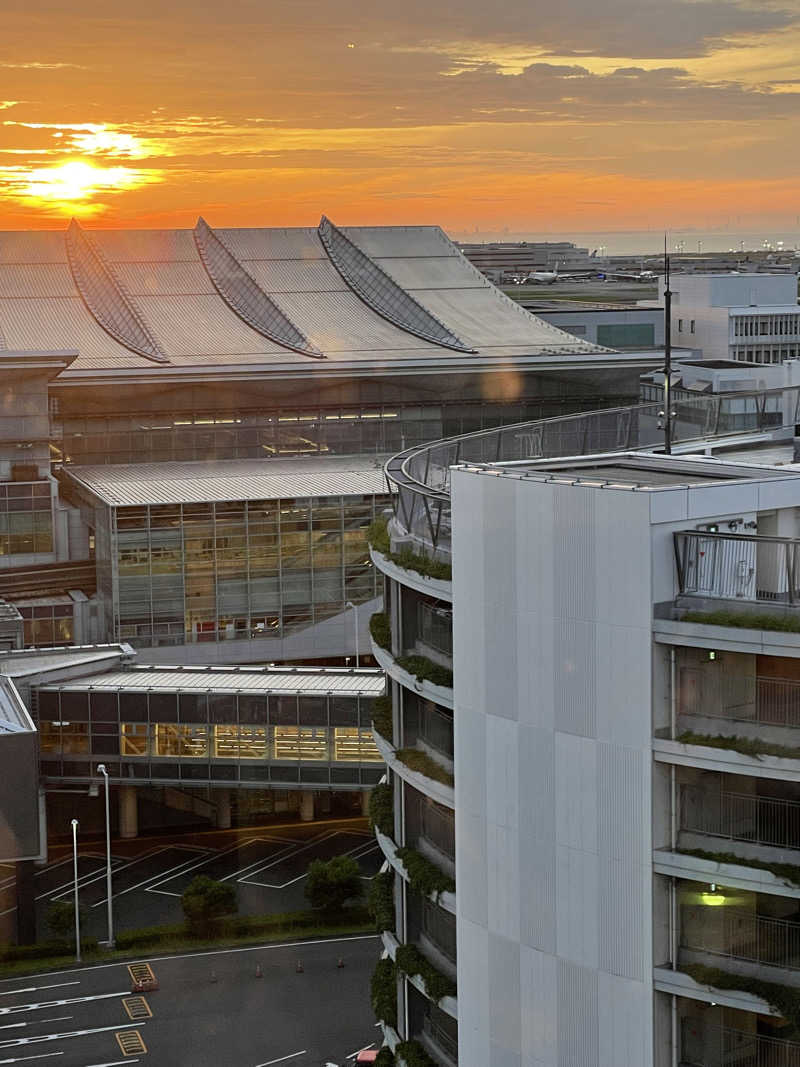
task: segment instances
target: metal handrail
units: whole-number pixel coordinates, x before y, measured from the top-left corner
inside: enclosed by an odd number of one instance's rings
[[[702,904],[693,904],[683,907],[681,924],[681,948],[703,952],[728,958],[781,967],[790,970],[800,970],[800,923],[792,920],[769,917],[727,906],[708,907]]]
[[[800,1043],[747,1031],[707,1024],[701,1019],[684,1017],[681,1026],[681,1063],[689,1067],[800,1067]]]
[[[800,802],[724,791],[716,792],[692,785],[682,785],[680,797],[680,827],[682,831],[783,848],[800,849]]]
[[[793,538],[714,532],[702,530],[675,531],[673,540],[680,595],[774,603],[796,604],[800,601],[800,540]]]

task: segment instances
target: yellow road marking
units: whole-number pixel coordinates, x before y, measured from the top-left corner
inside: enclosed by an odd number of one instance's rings
[[[143,996],[137,996],[128,997],[123,999],[122,1003],[130,1019],[136,1021],[152,1017],[152,1012],[148,1003]]]
[[[147,1052],[146,1046],[138,1030],[118,1031],[115,1036],[121,1051],[124,1056],[130,1056]]]

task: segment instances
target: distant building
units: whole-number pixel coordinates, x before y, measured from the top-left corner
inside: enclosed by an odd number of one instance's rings
[[[797,301],[797,276],[793,274],[712,274],[698,275],[676,274],[671,277],[672,303],[672,334],[674,343],[701,348],[705,359],[727,359],[763,364],[777,363],[800,356],[800,308]],[[664,277],[659,280],[659,292],[664,293]]]
[[[562,303],[559,307],[543,307],[533,302],[529,309],[539,317],[555,326],[586,341],[622,350],[661,346],[664,342],[664,317],[663,308],[604,304],[585,304],[577,302]]]
[[[565,269],[583,266],[589,257],[589,249],[580,248],[569,242],[488,242],[484,243],[460,243],[459,247],[464,256],[483,273],[495,281],[500,281],[502,276],[523,275],[538,269],[552,269],[559,266]]]

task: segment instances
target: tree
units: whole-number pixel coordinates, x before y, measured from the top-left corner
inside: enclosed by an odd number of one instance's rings
[[[343,910],[347,901],[360,898],[364,889],[358,864],[351,856],[339,855],[327,861],[315,860],[309,865],[305,889],[305,894],[312,907],[321,911],[329,916],[335,916]]]
[[[235,888],[228,883],[216,881],[202,875],[194,878],[183,893],[181,900],[185,919],[192,933],[199,935],[207,935],[213,931],[219,918],[237,912],[237,901]]]
[[[45,914],[45,926],[54,939],[74,943],[75,921],[74,903],[70,901],[55,901],[49,905]],[[79,907],[79,918],[82,931],[86,917],[84,909]]]

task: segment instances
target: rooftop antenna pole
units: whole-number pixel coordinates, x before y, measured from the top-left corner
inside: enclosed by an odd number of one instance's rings
[[[664,303],[664,400],[663,425],[665,438],[664,443],[664,452],[669,455],[672,451],[672,441],[671,378],[671,303],[672,293],[670,289],[670,264],[667,249],[667,236],[665,232],[664,241],[664,256],[665,278]]]

